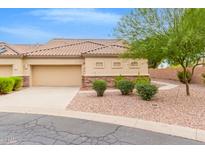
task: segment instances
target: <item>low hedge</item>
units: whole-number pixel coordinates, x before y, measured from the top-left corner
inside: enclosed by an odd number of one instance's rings
[[[15,91],[20,89],[22,87],[23,83],[23,78],[21,77],[11,77],[11,79],[13,79],[15,83],[14,84],[13,90]]]
[[[138,77],[133,81],[135,85],[138,84],[150,84],[150,78],[148,77],[140,76]]]
[[[154,85],[150,84],[136,84],[135,88],[136,88],[137,93],[142,99],[147,101],[151,100],[154,95],[158,92],[158,88]]]
[[[6,94],[12,92],[12,91],[14,87],[15,82],[14,79],[7,77],[8,78],[4,77],[1,77],[0,80],[0,93],[2,94]]]
[[[134,88],[134,83],[132,81],[126,80],[120,80],[118,83],[118,87],[116,88],[120,89],[122,95],[129,95],[131,92],[132,94],[132,92]]]
[[[106,81],[102,80],[95,80],[93,83],[92,87],[96,92],[98,97],[99,97],[103,96],[105,89],[106,91],[107,85]]]
[[[11,92],[14,91],[18,90],[22,87],[23,83],[23,78],[21,77],[0,77],[0,93],[2,94],[6,94]]]
[[[117,88],[118,87],[118,83],[120,80],[124,80],[126,78],[124,77],[120,75],[121,76],[116,76],[114,80],[115,87]]]

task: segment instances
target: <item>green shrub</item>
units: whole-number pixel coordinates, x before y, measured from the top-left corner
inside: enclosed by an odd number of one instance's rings
[[[11,78],[5,78],[7,77],[3,78],[4,77],[0,78],[0,93],[5,94],[12,92],[12,89],[13,91],[15,81]]]
[[[136,87],[135,87],[138,94],[143,100],[147,100],[147,101],[151,100],[154,95],[158,92],[158,88],[154,85],[148,84],[136,84]]]
[[[124,80],[125,78],[124,77],[120,75],[120,76],[115,77],[114,82],[116,89],[118,87],[118,83],[120,80]]]
[[[177,76],[180,82],[185,83],[184,76],[184,71],[179,71],[177,74]],[[191,79],[191,72],[187,71],[186,76],[187,80],[188,78],[188,83],[190,83]]]
[[[133,82],[132,82],[128,80],[121,80],[119,81],[118,82],[118,89],[120,89],[120,90],[122,94],[122,95],[126,95],[130,94],[133,90],[134,89],[134,85]]]
[[[23,83],[23,78],[21,77],[10,77],[15,81],[13,89],[14,91],[18,90],[22,87]]]
[[[106,91],[107,85],[106,81],[102,80],[95,80],[93,83],[92,87],[97,93],[98,98],[99,96],[103,96],[105,89]]]
[[[138,77],[133,81],[135,85],[138,84],[150,84],[150,78],[148,77],[139,77],[141,76]]]

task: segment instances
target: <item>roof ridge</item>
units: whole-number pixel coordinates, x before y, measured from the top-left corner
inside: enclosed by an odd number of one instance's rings
[[[71,39],[67,38],[69,39],[62,39],[64,38],[60,39],[62,38],[57,39],[59,38],[55,38],[49,41],[56,40],[66,40],[64,41],[69,40],[77,40],[85,42],[87,42],[85,41],[89,42],[101,45],[105,45],[105,43],[100,43],[95,41],[98,41],[103,40],[101,41],[105,40],[110,41],[115,41],[113,43],[119,42],[121,40],[119,39]]]
[[[37,46],[42,45],[44,44],[37,43],[31,44],[33,43],[25,44],[27,43],[18,44],[12,43],[9,45],[19,46],[17,45],[28,46]],[[0,43],[1,43],[1,42],[0,41]]]
[[[90,50],[87,51],[82,53],[83,54],[90,53],[94,51],[98,50],[109,47],[110,46],[102,46],[104,47],[100,47]]]
[[[107,46],[106,45],[101,43],[96,43],[98,42],[88,40],[87,42],[92,42],[90,43],[98,44],[103,46]]]
[[[55,49],[62,48],[66,47],[71,46],[82,44],[84,44],[88,42],[91,43],[97,44],[102,46],[106,46],[104,45],[96,42],[88,41],[85,41],[81,42],[74,43],[63,45],[47,48],[41,49],[29,52],[25,53],[25,55],[30,54],[36,52],[38,52],[44,50],[50,50]]]
[[[86,54],[93,53],[95,51],[107,48],[115,46],[116,47],[128,49],[128,47],[118,45],[114,45],[110,44],[112,45],[107,45],[102,47],[96,48],[89,51],[87,51],[81,54]]]
[[[5,46],[12,50],[14,52],[18,55],[20,55],[20,53],[19,52],[15,50],[7,44],[5,44]]]
[[[88,41],[83,41],[85,42],[79,42],[70,44],[62,45],[57,46],[48,48],[40,49],[33,51],[25,53],[25,55],[28,54],[35,53],[33,52],[38,52],[44,50],[49,50],[61,48],[69,46],[77,45],[78,44],[82,44]]]
[[[80,39],[76,38],[54,38],[49,41],[56,40],[119,40],[121,39],[113,38],[108,39],[104,38],[95,39],[93,38],[78,38]]]
[[[128,48],[128,47],[120,45],[115,44],[111,44],[110,46],[114,46],[124,48]]]

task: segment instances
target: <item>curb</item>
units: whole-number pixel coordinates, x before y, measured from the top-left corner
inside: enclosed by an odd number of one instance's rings
[[[24,108],[24,110],[18,110],[18,107],[14,110],[9,109],[11,110],[4,108],[6,109],[0,109],[0,112],[6,112],[34,114],[39,114],[55,116],[60,116],[64,117],[75,118],[100,122],[119,125],[135,128],[146,130],[159,133],[175,136],[181,137],[194,140],[205,142],[205,130],[197,129],[175,125],[171,125],[169,124],[151,121],[142,120],[140,119],[132,118],[117,116],[107,115],[95,113],[82,112],[78,111],[68,110],[48,110],[44,109],[44,110],[38,108],[34,109],[28,108]]]
[[[152,80],[154,81],[150,81],[153,83],[160,84],[164,86],[159,87],[159,90],[167,90],[175,88],[179,86],[179,85],[174,84],[166,82],[156,81]]]
[[[103,122],[113,124],[121,125],[125,126],[130,127],[147,130],[150,131],[176,136],[199,141],[205,142],[205,131],[203,130],[186,127],[175,125],[171,125],[163,123],[151,121],[149,121],[133,118],[129,118],[117,116],[113,116],[101,114],[92,113],[84,112],[72,111],[70,110],[68,111],[71,117],[76,118],[89,120],[94,121]]]

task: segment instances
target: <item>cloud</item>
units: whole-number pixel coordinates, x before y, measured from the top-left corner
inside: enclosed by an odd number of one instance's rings
[[[41,9],[39,10],[35,10],[30,12],[29,14],[35,16],[39,17],[44,20],[47,20],[59,22],[81,22],[99,24],[104,24],[115,23],[119,20],[121,16],[118,14],[105,12],[101,12],[95,9]]]
[[[15,36],[22,38],[29,39],[49,39],[55,36],[56,34],[51,32],[47,32],[40,29],[36,27],[24,27],[18,26],[20,27],[0,27],[0,32],[3,33],[4,33]]]

